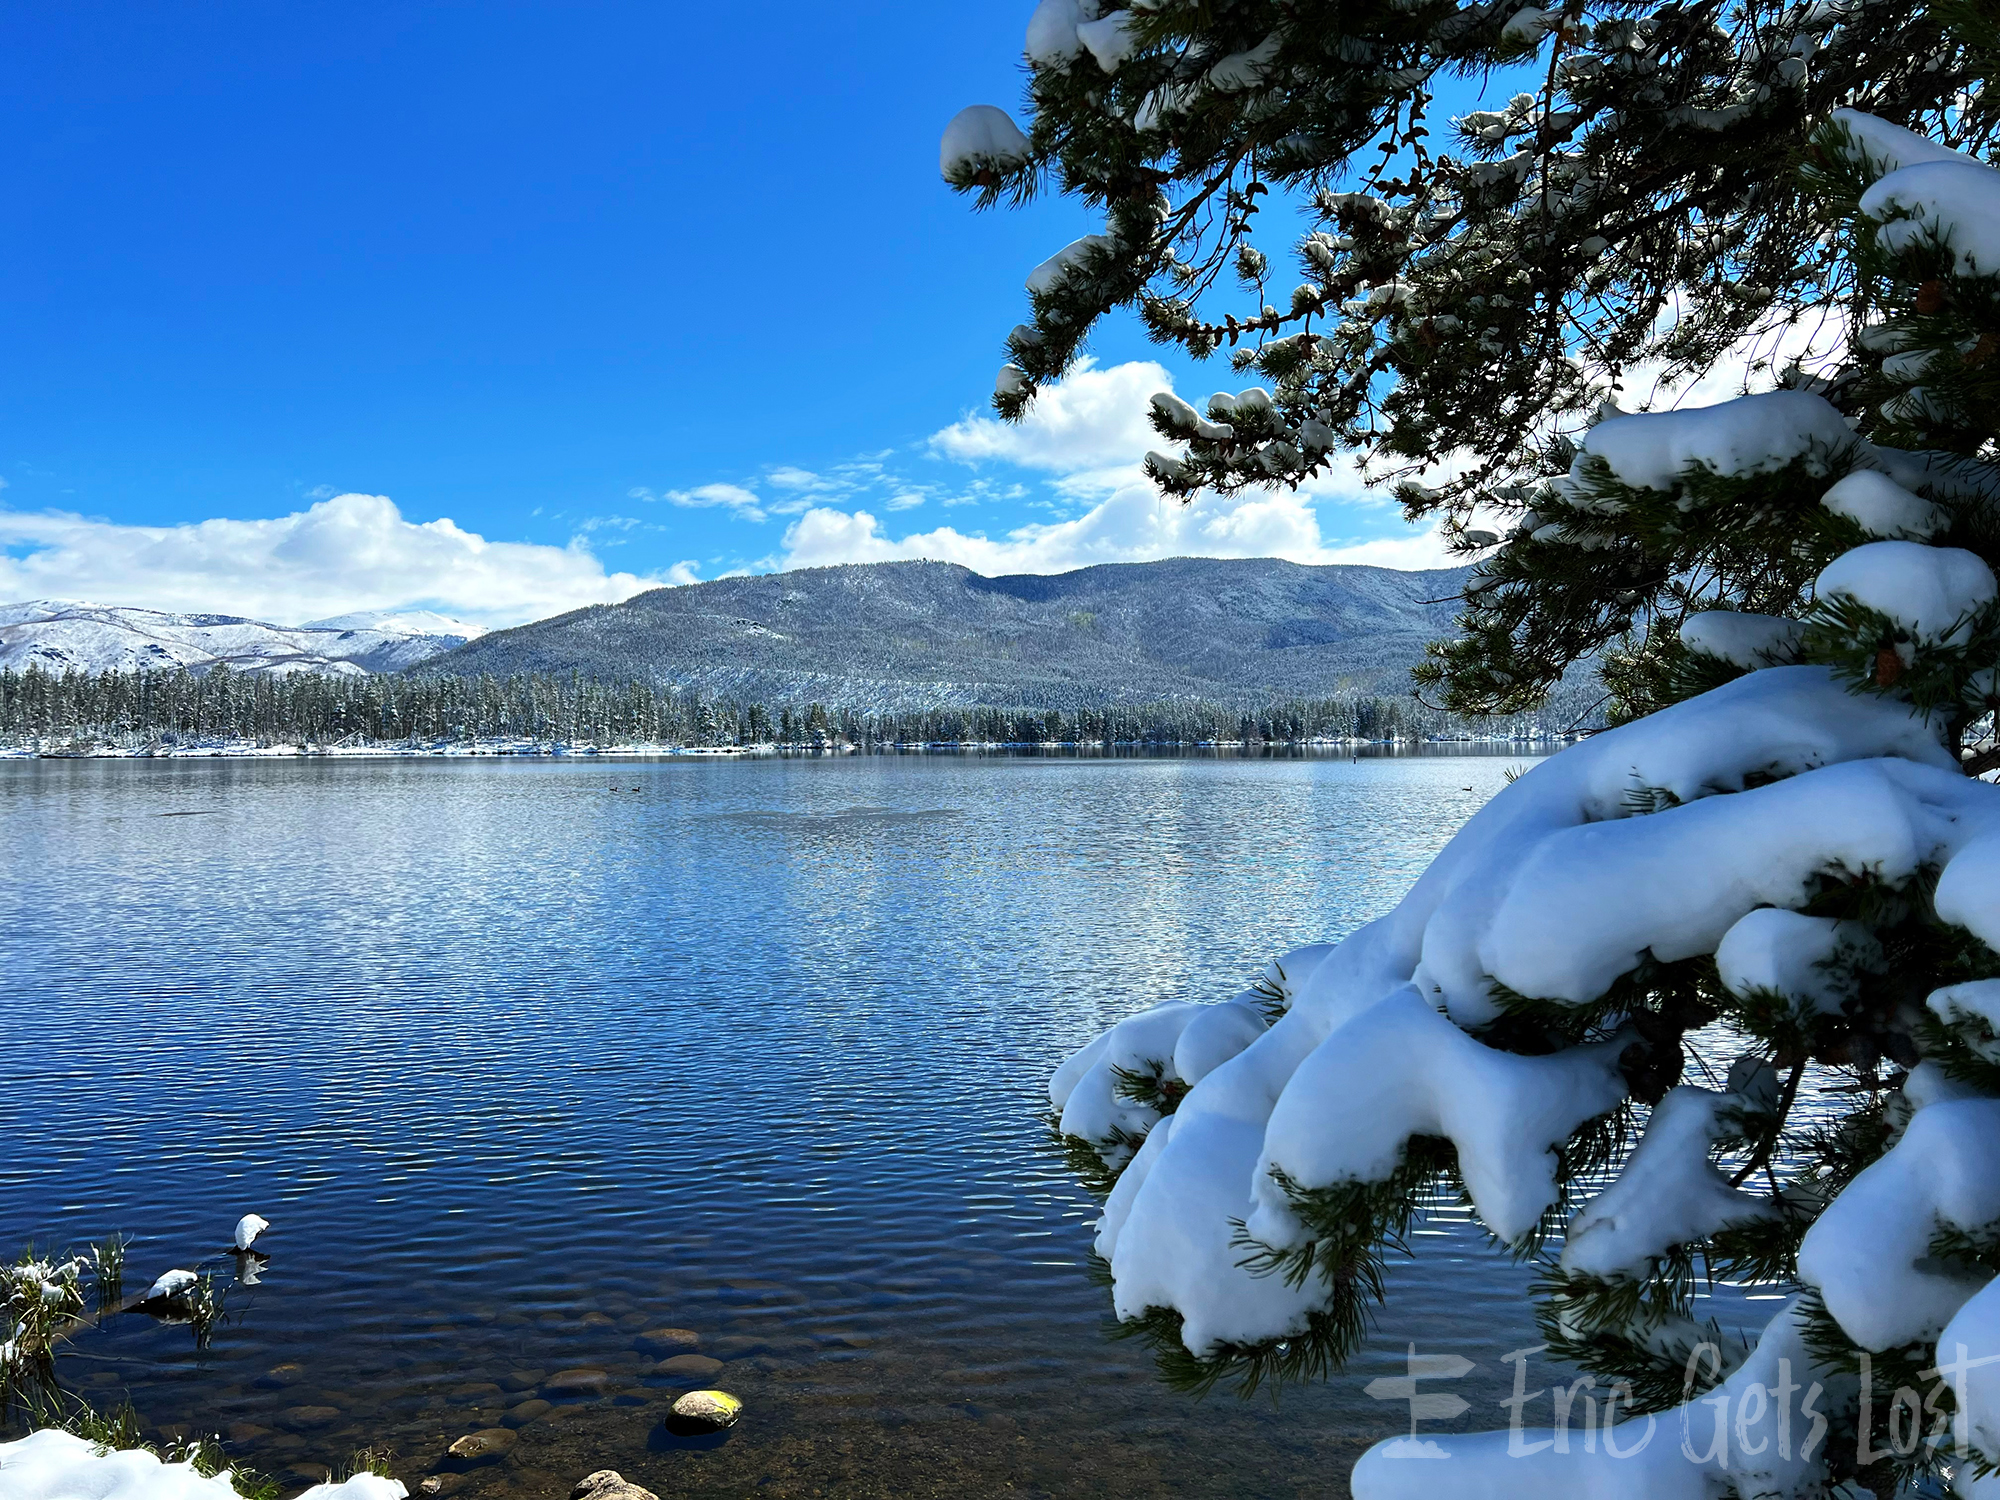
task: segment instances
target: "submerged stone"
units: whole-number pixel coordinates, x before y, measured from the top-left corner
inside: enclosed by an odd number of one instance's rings
[[[610,1377],[606,1371],[593,1368],[577,1368],[557,1372],[549,1377],[542,1386],[543,1395],[594,1396],[603,1394],[610,1385]]]
[[[695,1331],[682,1328],[653,1328],[638,1334],[633,1346],[641,1352],[661,1357],[691,1352],[700,1347],[701,1337]]]
[[[682,1436],[691,1436],[723,1431],[735,1425],[742,1411],[742,1403],[737,1397],[718,1390],[700,1390],[687,1393],[674,1402],[664,1423],[669,1431]]]
[[[541,1399],[530,1399],[510,1408],[502,1417],[502,1424],[509,1428],[520,1428],[554,1410],[552,1403]]]
[[[446,1455],[450,1466],[463,1469],[488,1464],[502,1459],[515,1445],[517,1438],[514,1432],[505,1428],[491,1428],[477,1431],[460,1438],[450,1445]]]
[[[607,1469],[595,1472],[578,1481],[571,1491],[571,1500],[660,1500],[653,1492],[631,1483],[616,1471]]]
[[[653,1375],[688,1380],[699,1380],[711,1378],[724,1369],[723,1360],[699,1354],[682,1354],[662,1361],[654,1367]]]

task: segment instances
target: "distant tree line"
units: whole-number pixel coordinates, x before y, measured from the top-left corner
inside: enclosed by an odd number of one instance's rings
[[[1531,734],[1566,727],[1556,716],[1469,720],[1432,709],[1408,697],[1365,695],[1277,702],[1254,714],[1214,704],[1179,702],[1066,710],[972,706],[872,712],[814,704],[798,707],[729,702],[638,681],[607,683],[580,676],[347,676],[243,674],[226,669],[55,674],[31,665],[25,672],[0,671],[0,737],[166,743],[232,738],[275,744],[397,743],[509,738],[598,746],[635,743],[717,746],[765,743],[877,745],[948,742],[1031,742],[1194,743],[1207,740],[1405,739],[1455,734]]]

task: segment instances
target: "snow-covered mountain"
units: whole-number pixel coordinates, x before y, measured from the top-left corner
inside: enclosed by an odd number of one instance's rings
[[[186,668],[199,673],[224,662],[234,671],[280,674],[301,671],[345,676],[397,671],[447,651],[483,634],[482,629],[426,611],[357,613],[293,628],[219,614],[182,614],[70,601],[34,601],[0,606],[0,667],[22,671],[35,664],[50,672]]]
[[[1062,574],[986,577],[943,561],[852,564],[667,587],[489,635],[423,667],[427,674],[579,673],[608,683],[640,679],[742,702],[880,711],[985,705],[1063,709],[1182,700],[1257,708],[1281,698],[1408,692],[1410,667],[1423,658],[1427,642],[1452,632],[1464,570],[1409,572],[1359,565],[1302,565],[1274,559],[1182,558],[1089,567]]]
[[[307,622],[303,629],[346,631],[358,630],[417,636],[454,636],[468,641],[484,633],[486,628],[447,617],[433,611],[418,610],[414,611],[375,611],[359,612]]]

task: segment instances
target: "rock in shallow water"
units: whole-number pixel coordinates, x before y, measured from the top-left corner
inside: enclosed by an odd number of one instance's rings
[[[634,1347],[641,1352],[662,1357],[691,1352],[697,1349],[702,1341],[695,1331],[682,1328],[654,1328],[641,1333],[634,1339]]]
[[[552,1403],[539,1399],[531,1399],[514,1406],[505,1413],[501,1420],[505,1427],[518,1429],[554,1410]]]
[[[742,1402],[733,1395],[718,1390],[701,1390],[687,1393],[674,1402],[664,1423],[669,1431],[679,1436],[692,1436],[719,1432],[734,1426],[742,1412]]]
[[[571,1500],[660,1500],[654,1493],[627,1481],[616,1470],[601,1470],[593,1473],[578,1482],[571,1491]]]
[[[480,1466],[500,1460],[512,1449],[517,1440],[516,1433],[505,1428],[493,1428],[477,1431],[460,1438],[451,1444],[447,1452],[447,1466],[462,1469]]]
[[[712,1378],[725,1368],[722,1360],[698,1354],[684,1354],[663,1360],[656,1365],[651,1373],[656,1376],[691,1381]]]
[[[592,1368],[577,1368],[557,1372],[544,1382],[541,1393],[545,1396],[596,1396],[604,1394],[610,1385],[610,1377],[605,1370]]]
[[[285,1409],[275,1419],[281,1427],[294,1432],[319,1428],[331,1425],[339,1420],[341,1413],[337,1408],[325,1405],[304,1405]]]

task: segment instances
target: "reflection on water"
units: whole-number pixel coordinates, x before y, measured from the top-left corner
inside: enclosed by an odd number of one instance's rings
[[[1425,1226],[1366,1356],[1330,1386],[1194,1403],[1157,1387],[1139,1347],[1103,1338],[1104,1302],[1082,1270],[1095,1208],[1043,1146],[1044,1079],[1056,1060],[1122,1014],[1163,997],[1222,998],[1282,948],[1343,933],[1389,907],[1455,827],[1499,787],[1519,756],[1079,762],[937,759],[625,764],[476,762],[34,762],[1,764],[0,1234],[64,1244],[130,1230],[129,1286],[215,1252],[244,1211],[269,1217],[257,1285],[234,1285],[208,1350],[179,1329],[127,1314],[80,1341],[64,1368],[100,1401],[128,1392],[149,1425],[222,1431],[238,1459],[313,1479],[364,1444],[388,1445],[413,1488],[458,1436],[505,1423],[517,1435],[503,1458],[444,1484],[466,1494],[556,1495],[601,1466],[671,1495],[1281,1495],[1338,1493],[1359,1448],[1408,1424],[1361,1387],[1401,1368],[1406,1345],[1473,1358],[1468,1425],[1494,1425],[1513,1373],[1499,1356],[1535,1341],[1518,1269],[1448,1218]],[[673,1395],[710,1384],[745,1398],[744,1422],[719,1445],[668,1439],[658,1421]]]
[[[708,815],[715,820],[742,827],[814,837],[871,836],[888,829],[929,824],[957,817],[960,810],[952,807],[928,808],[855,807],[824,811],[772,810],[748,810]]]

